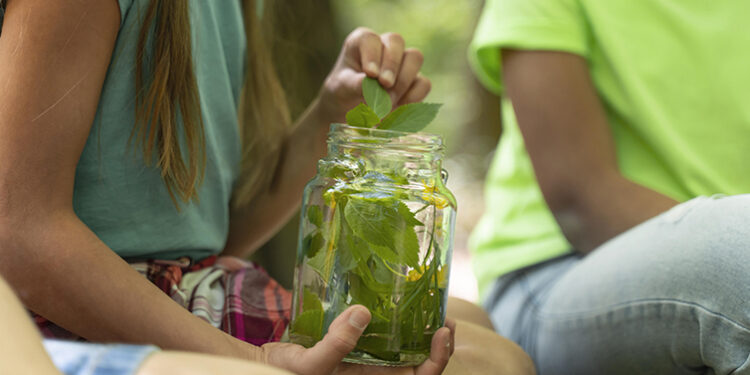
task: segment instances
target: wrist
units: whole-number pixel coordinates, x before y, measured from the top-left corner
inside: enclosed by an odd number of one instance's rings
[[[299,118],[298,127],[298,132],[304,133],[303,137],[309,140],[311,139],[315,141],[313,143],[324,148],[330,124],[337,121],[319,95],[308,107],[304,114]]]

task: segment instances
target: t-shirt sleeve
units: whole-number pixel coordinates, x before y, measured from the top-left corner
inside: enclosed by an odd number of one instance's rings
[[[500,48],[510,48],[529,50],[543,50],[567,52],[587,57],[589,50],[589,34],[585,17],[578,0],[487,0],[469,50],[469,59],[473,69],[482,83],[491,90],[499,95],[502,91]]]

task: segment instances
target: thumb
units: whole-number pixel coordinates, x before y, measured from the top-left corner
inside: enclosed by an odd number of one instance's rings
[[[343,358],[353,350],[356,345],[359,338],[371,320],[371,314],[364,306],[356,305],[347,309],[332,322],[327,333],[323,339],[314,346],[304,352],[302,363],[306,363],[309,368],[314,369],[316,373],[327,374],[331,373],[340,363]]]

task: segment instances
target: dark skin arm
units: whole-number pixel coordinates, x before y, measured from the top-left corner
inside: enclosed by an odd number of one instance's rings
[[[605,113],[589,74],[588,66],[584,58],[572,54],[557,52],[502,50],[503,62],[503,77],[509,97],[512,101],[522,134],[544,197],[567,239],[580,252],[589,253],[606,241],[642,222],[667,210],[677,204],[675,200],[628,180],[620,173],[616,159],[615,146]]]

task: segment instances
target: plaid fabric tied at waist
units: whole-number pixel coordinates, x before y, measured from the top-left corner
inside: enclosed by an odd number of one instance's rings
[[[261,345],[268,342],[279,341],[290,320],[291,300],[291,293],[271,278],[263,268],[251,262],[232,257],[220,257],[212,256],[193,264],[189,260],[167,261],[157,260],[130,264],[133,268],[146,277],[179,304],[216,327],[239,339],[255,345]],[[39,315],[34,315],[37,325],[45,337],[80,340],[81,338],[65,330]]]

